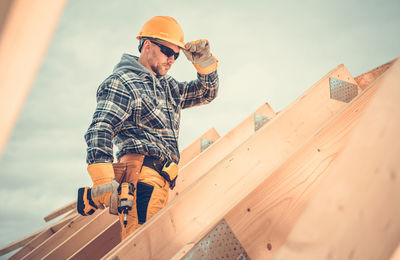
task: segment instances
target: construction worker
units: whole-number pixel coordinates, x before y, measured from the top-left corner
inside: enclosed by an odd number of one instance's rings
[[[86,133],[88,171],[94,186],[78,189],[78,211],[83,215],[92,215],[97,208],[109,207],[110,213],[119,215],[121,223],[123,239],[166,205],[168,200],[168,189],[174,187],[178,171],[179,156],[178,141],[181,109],[209,103],[216,97],[219,83],[217,72],[217,61],[210,51],[210,46],[208,40],[198,40],[185,44],[183,31],[175,19],[167,16],[155,16],[144,24],[138,35],[140,57],[124,54],[112,73],[97,89],[97,106],[91,123]],[[189,82],[180,82],[166,74],[178,57],[181,49],[189,61],[192,62],[197,71],[197,79]],[[113,163],[113,142],[118,148],[117,163]]]

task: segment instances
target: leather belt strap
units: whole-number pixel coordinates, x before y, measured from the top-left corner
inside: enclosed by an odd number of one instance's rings
[[[143,159],[144,155],[136,154],[127,154],[123,155],[123,156],[119,158],[118,162],[121,163],[126,163],[134,161],[141,161]]]
[[[164,166],[164,163],[159,160],[158,158],[145,156],[143,163],[143,167],[144,166],[148,167],[158,172],[159,173],[161,172]]]
[[[164,164],[161,160],[155,157],[141,155],[139,154],[126,154],[119,158],[118,164],[119,163],[129,163],[135,161],[139,161],[143,160],[143,164],[142,165],[150,168],[158,172],[161,172],[163,168]]]

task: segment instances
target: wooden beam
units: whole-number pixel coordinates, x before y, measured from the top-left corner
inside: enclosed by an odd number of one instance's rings
[[[400,260],[400,243],[399,245],[391,257],[390,260]]]
[[[67,218],[73,215],[75,215],[73,216],[80,214],[76,211],[78,210],[74,210],[72,211],[71,211],[63,216],[61,219]]]
[[[43,218],[47,222],[54,219],[55,218],[68,212],[72,210],[76,210],[76,201],[74,201],[64,206],[63,207],[52,212]]]
[[[75,232],[65,240],[61,241],[54,249],[49,252],[45,255],[36,255],[33,259],[66,259],[69,257],[81,247],[82,242],[86,243],[96,236],[98,229],[104,230],[112,223],[116,220],[118,220],[118,216],[113,215],[109,214],[99,214],[90,222],[86,225]],[[104,210],[107,211],[108,209]]]
[[[86,216],[86,218],[82,218],[80,215],[76,214],[74,218],[69,221],[55,234],[49,237],[44,241],[38,245],[31,251],[22,257],[17,259],[40,259],[44,256],[50,251],[55,248],[73,234],[79,230],[87,223],[87,219],[95,219],[101,212],[106,210],[97,210],[94,214],[90,216]]]
[[[195,157],[202,152],[202,143],[204,144],[205,142],[209,144],[214,143],[220,136],[217,131],[213,128],[211,128],[205,133],[201,136],[193,143],[184,149],[182,150],[179,164],[181,165],[185,165],[191,160]]]
[[[389,259],[400,242],[400,144],[399,140],[400,126],[400,87],[400,61],[396,61],[383,77],[377,82],[379,89],[367,107],[350,137],[347,145],[334,163],[304,212],[291,232],[286,242],[273,259],[311,259]]]
[[[4,255],[17,249],[22,247],[28,243],[43,232],[45,231],[41,230],[34,233],[20,239],[7,245],[0,249],[0,256]]]
[[[355,80],[361,89],[365,89],[367,87],[380,77],[387,69],[391,67],[396,60],[396,59],[393,60],[376,68],[372,70],[355,77]]]
[[[52,235],[56,232],[72,218],[72,216],[68,219],[64,219],[57,222],[21,239],[10,244],[0,249],[0,256],[6,254],[15,250],[21,247],[24,247],[14,254],[10,259],[21,259],[21,255],[22,256],[26,254],[39,244]]]
[[[318,82],[299,98],[241,145],[214,167],[209,172],[183,193],[181,197],[173,201],[151,219],[137,232],[130,236],[111,251],[105,258],[134,259],[168,259],[174,256],[180,249],[196,240],[207,230],[216,224],[216,219],[220,219],[262,181],[266,178],[271,171],[280,165],[334,114],[344,106],[343,102],[330,99],[329,81],[331,77],[350,82],[355,84],[354,80],[342,64],[332,71]]]
[[[176,190],[180,191],[193,184],[200,177],[202,172],[198,170],[196,165],[200,165],[204,164],[203,168],[211,169],[219,161],[233,149],[250,137],[255,132],[256,126],[256,121],[260,127],[270,119],[275,116],[275,113],[269,105],[270,104],[265,103],[236,127],[223,137],[219,138],[216,142],[192,160],[187,160],[188,164],[181,167],[178,180],[182,180],[176,185],[180,187],[174,189],[174,191],[170,192],[170,203],[176,196],[177,192]],[[70,258],[73,259],[84,259],[88,255],[94,258],[101,258],[115,246],[120,242],[119,233],[120,231],[119,222],[117,221],[109,228],[113,231],[107,230],[102,231],[98,236],[83,247]],[[259,119],[255,120],[257,114]],[[197,147],[197,142],[193,143]],[[190,151],[185,149],[183,152]],[[97,248],[97,250],[93,250],[93,248]]]
[[[78,250],[71,255],[68,259],[71,260],[75,260],[73,259],[80,260],[85,259],[89,260],[94,259],[99,259],[111,250],[118,244],[121,242],[121,226],[119,221],[115,221],[107,228],[102,232],[93,237],[89,242],[85,244]]]
[[[19,0],[14,0],[10,5],[4,22],[2,26],[2,33],[0,39],[0,113],[2,127],[0,129],[0,156],[11,133],[14,125],[21,110],[29,91],[51,38],[55,30],[64,7],[66,0],[56,0],[52,1],[46,0],[29,1]]]
[[[224,218],[251,259],[269,259],[286,240],[289,233],[332,164],[345,145],[351,132],[359,120],[361,114],[377,90],[376,86],[371,86],[340,111],[325,125],[313,135],[310,139],[283,164],[278,168],[244,199],[227,214]]]
[[[3,31],[3,26],[4,26],[6,21],[7,21],[8,16],[10,13],[10,9],[12,5],[12,0],[3,0],[1,1],[0,2],[0,38]]]

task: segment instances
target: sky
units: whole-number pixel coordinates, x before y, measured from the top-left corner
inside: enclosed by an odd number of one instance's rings
[[[42,218],[47,214],[75,200],[78,187],[91,186],[91,181],[86,171],[86,144],[83,137],[90,123],[95,107],[95,95],[97,87],[108,76],[124,52],[138,55],[136,37],[144,22],[157,15],[170,15],[179,22],[185,33],[185,41],[208,39],[214,56],[219,60],[220,89],[217,97],[211,104],[182,111],[179,145],[182,150],[213,126],[222,137],[265,102],[269,103],[276,112],[286,107],[328,72],[343,63],[354,77],[389,61],[400,55],[400,0],[377,1],[362,0],[312,1],[224,1],[169,1],[153,0],[143,1],[69,0],[54,35],[17,123],[0,160],[0,248],[47,225]],[[196,78],[196,70],[182,54],[168,73],[179,81],[188,81]]]

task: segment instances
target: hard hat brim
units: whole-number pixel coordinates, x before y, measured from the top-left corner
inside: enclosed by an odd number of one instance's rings
[[[139,40],[144,37],[154,38],[155,39],[159,39],[163,41],[168,42],[177,46],[181,48],[181,49],[185,49],[185,44],[179,41],[175,41],[171,39],[164,37],[162,37],[158,35],[138,35],[136,38]]]

